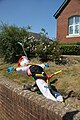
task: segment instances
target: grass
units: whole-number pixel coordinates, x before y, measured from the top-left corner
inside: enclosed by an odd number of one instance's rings
[[[54,86],[58,89],[57,90],[63,94],[67,94],[69,91],[73,90],[75,94],[79,96],[80,99],[80,57],[68,56],[67,58],[69,61],[69,63],[65,65],[57,65],[54,63],[50,61],[48,61],[49,66],[50,67],[45,69],[45,70],[47,74],[51,74],[59,70],[63,70],[61,71],[63,72],[57,75],[50,79],[52,80],[49,81],[52,81],[57,78],[58,80],[55,84],[54,82]],[[7,70],[8,67],[11,66],[17,67],[17,63],[15,64],[8,64],[4,63],[1,59],[0,61],[0,77],[4,76],[10,79],[11,80],[16,82],[20,84],[27,83],[33,83],[33,81],[31,77],[25,77],[16,73],[16,71],[11,72],[13,73],[8,73]],[[37,64],[42,63],[38,60],[40,59],[32,59],[31,62],[34,63],[39,63]],[[75,62],[76,61],[78,62]]]

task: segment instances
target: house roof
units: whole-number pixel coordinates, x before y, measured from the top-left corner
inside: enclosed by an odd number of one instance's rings
[[[58,17],[61,13],[71,0],[65,0],[56,12],[53,16],[57,19]]]

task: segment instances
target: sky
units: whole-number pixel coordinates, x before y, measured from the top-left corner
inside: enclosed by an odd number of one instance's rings
[[[48,37],[51,38],[56,38],[56,20],[53,16],[55,13],[59,8],[63,2],[65,0],[0,0],[0,24],[4,23],[5,24],[12,25],[16,25],[18,27],[24,27],[31,26],[31,30],[30,30],[31,32],[40,33],[42,28],[44,28],[48,33]]]

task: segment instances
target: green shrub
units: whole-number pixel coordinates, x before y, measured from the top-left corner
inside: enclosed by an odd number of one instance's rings
[[[29,34],[26,30],[25,28],[19,28],[14,25],[15,26],[9,26],[5,24],[6,25],[1,25],[0,28],[0,56],[2,56],[6,62],[13,62],[17,60],[17,55],[23,54],[21,53],[23,52],[21,47],[17,44],[18,40],[19,42],[23,42],[23,40],[26,36],[28,39]]]
[[[43,29],[43,34],[40,35],[42,36],[38,39],[36,39],[36,38],[32,36],[31,32],[28,32],[28,29],[16,27],[15,25],[13,26],[9,26],[5,24],[4,24],[0,26],[0,56],[3,57],[6,62],[16,62],[18,60],[17,56],[21,56],[24,55],[23,52],[22,47],[17,43],[20,42],[23,44],[23,45],[28,55],[34,55],[34,57],[39,57],[43,60],[47,60],[50,59],[54,61],[57,61],[58,63],[61,53],[61,52],[59,44],[57,41],[53,41],[49,39],[46,37],[47,33],[46,34],[43,28],[42,31]]]
[[[62,54],[65,55],[80,55],[80,45],[75,45],[77,44],[73,45],[75,44],[71,45],[61,45],[60,49],[62,50]]]

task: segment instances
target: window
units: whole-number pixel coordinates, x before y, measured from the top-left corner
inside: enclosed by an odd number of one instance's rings
[[[80,16],[74,16],[70,17],[68,22],[69,24],[68,28],[69,26],[69,32],[68,32],[70,37],[70,35],[80,35]]]

